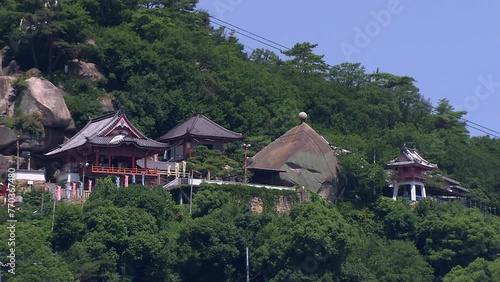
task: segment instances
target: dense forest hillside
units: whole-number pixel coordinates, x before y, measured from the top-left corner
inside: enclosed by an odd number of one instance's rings
[[[271,211],[253,215],[243,201],[235,200],[231,191],[216,193],[210,187],[196,195],[192,216],[183,206],[176,206],[168,192],[135,188],[124,191],[112,189],[112,183],[104,182],[84,207],[57,203],[55,227],[51,230],[51,210],[39,211],[41,193],[27,194],[17,227],[19,275],[7,276],[14,281],[243,281],[245,277],[245,245],[251,249],[251,281],[433,281],[500,281],[500,221],[498,216],[484,215],[477,209],[466,209],[457,204],[438,205],[424,200],[411,209],[405,201],[386,201],[381,195],[387,184],[384,164],[399,154],[401,146],[415,147],[428,160],[439,165],[437,173],[456,179],[469,190],[468,199],[482,205],[500,208],[500,140],[486,136],[470,137],[462,111],[455,111],[445,98],[433,106],[415,85],[415,78],[381,72],[367,73],[361,63],[346,63],[330,66],[313,50],[317,45],[307,42],[299,43],[279,55],[261,48],[248,55],[230,30],[211,27],[209,14],[195,9],[197,0],[161,0],[157,1],[121,0],[100,1],[96,0],[2,0],[0,4],[0,45],[3,74],[16,76],[16,88],[37,68],[42,76],[67,92],[65,100],[77,129],[83,128],[89,118],[105,112],[101,100],[112,97],[114,109],[123,109],[131,121],[150,138],[159,137],[194,112],[201,112],[223,126],[244,134],[254,153],[295,125],[297,112],[304,111],[309,115],[308,123],[333,145],[351,151],[340,158],[345,186],[344,202],[333,204],[317,199],[309,203],[297,203],[288,215],[276,215]],[[104,76],[96,81],[74,75],[66,66],[79,61],[93,63]],[[242,159],[242,150],[235,147],[228,150],[229,158]],[[4,261],[9,249],[6,243],[1,243],[0,250]],[[1,227],[1,238],[8,238],[8,229]],[[40,119],[16,115],[14,119]],[[6,217],[7,211],[2,209],[1,218]]]
[[[348,202],[332,204],[319,197],[313,197],[311,201],[301,202],[294,193],[238,186],[203,185],[193,198],[193,205],[176,205],[171,194],[162,188],[146,189],[139,184],[118,190],[112,178],[100,182],[85,204],[58,203],[54,206],[49,192],[30,192],[24,194],[24,202],[17,205],[15,229],[7,221],[7,206],[1,206],[0,251],[2,263],[2,278],[9,281],[246,281],[246,248],[249,248],[249,275],[252,281],[450,281],[500,281],[500,217],[492,215],[484,215],[477,209],[468,209],[457,203],[439,204],[425,199],[411,209],[408,201],[380,198],[370,206]],[[284,196],[295,202],[288,213],[280,214],[274,208]],[[260,213],[251,212],[249,201],[259,197],[264,207]],[[7,244],[10,235],[14,234],[14,245]]]

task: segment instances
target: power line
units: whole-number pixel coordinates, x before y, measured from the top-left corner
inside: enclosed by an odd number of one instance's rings
[[[468,127],[474,129],[487,135],[492,136],[498,138],[500,138],[500,132],[498,132],[494,130],[471,121],[462,117],[459,117],[458,120],[461,120],[466,124],[464,125]],[[436,114],[437,114],[437,108],[431,105],[432,109],[431,113]],[[491,133],[493,132],[497,134],[495,134]]]
[[[237,26],[209,15],[209,17],[213,19],[218,21],[235,28],[261,39],[271,43],[282,48],[286,50],[290,50],[291,49],[287,47],[274,41],[261,36],[245,29],[241,28]],[[278,49],[280,48],[272,47],[279,50],[283,52],[283,50]]]
[[[216,24],[222,27],[226,27],[226,25],[236,29],[230,29],[238,34],[277,50],[283,53],[285,51],[291,49],[287,47],[274,41],[261,36],[257,34],[225,21],[217,18],[213,16],[209,15],[209,17],[213,20],[212,23]],[[500,138],[500,132],[494,130],[476,123],[464,118],[460,117],[459,119],[464,121],[466,126],[491,136],[498,138]],[[244,45],[246,47],[253,50],[254,49]],[[436,107],[432,107],[433,110],[436,110]],[[262,40],[268,41],[264,43]],[[331,66],[327,64],[328,67],[332,67]],[[220,23],[214,21],[216,21],[222,22]],[[239,30],[244,32],[237,31]],[[251,35],[244,34],[246,33]],[[270,45],[272,44],[277,46]],[[260,39],[256,39],[256,37]]]
[[[245,34],[233,29],[231,29],[232,31],[253,40],[258,42],[267,46],[278,50],[282,52],[283,51],[279,48],[271,45],[258,39],[257,39]],[[213,22],[213,23],[218,25],[222,27],[227,27],[224,25],[219,23]]]
[[[474,125],[482,128],[491,132],[495,132],[493,133],[500,135],[500,132],[494,130],[481,125],[464,118],[459,118],[461,119],[468,123],[474,124]],[[498,137],[497,135],[496,137]]]
[[[500,138],[500,136],[496,135],[481,129],[477,127],[471,125],[466,122],[466,126],[476,130],[484,133],[488,135],[490,135],[497,138]]]

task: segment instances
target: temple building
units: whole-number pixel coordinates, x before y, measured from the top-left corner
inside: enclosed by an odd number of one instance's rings
[[[469,191],[467,188],[463,187],[459,181],[455,180],[443,175],[438,174],[436,175],[431,175],[426,183],[426,188],[427,196],[439,202],[460,199],[464,199]]]
[[[240,133],[234,132],[225,128],[214,122],[202,114],[196,113],[191,117],[184,121],[166,133],[158,139],[161,142],[167,143],[169,148],[164,155],[166,160],[175,162],[187,159],[190,155],[192,148],[196,146],[202,145],[207,147],[212,150],[218,150],[223,151],[225,143],[237,141],[243,139],[243,135]]]
[[[416,149],[410,149],[405,146],[402,147],[400,155],[387,163],[387,167],[396,170],[396,174],[392,177],[393,183],[393,193],[392,198],[396,199],[399,197],[404,197],[408,198],[412,201],[416,201],[427,197],[426,190],[424,183],[427,177],[427,173],[437,169],[437,165],[429,162],[419,155]]]
[[[251,182],[254,183],[292,187],[293,186],[303,187],[319,194],[323,197],[329,199],[334,199],[339,197],[339,193],[337,177],[339,167],[337,157],[330,144],[319,134],[305,122],[307,115],[303,112],[298,115],[302,122],[288,131],[265,147],[252,158],[251,163],[248,168],[252,173]]]
[[[150,157],[165,151],[168,145],[148,138],[130,123],[124,113],[117,111],[90,120],[84,128],[66,142],[44,155],[58,164],[58,173],[56,173],[57,182],[72,183],[83,183],[88,179],[88,183],[83,184],[91,187],[93,180],[110,175],[114,176],[117,186],[127,186],[130,181],[147,185],[154,185],[159,184],[159,170],[149,168],[147,162]],[[143,166],[138,168],[136,160],[143,159]]]

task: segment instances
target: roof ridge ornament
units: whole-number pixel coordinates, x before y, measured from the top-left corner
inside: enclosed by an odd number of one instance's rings
[[[306,112],[301,112],[298,114],[299,120],[300,118],[301,123],[305,123],[305,119],[306,120],[308,116]]]

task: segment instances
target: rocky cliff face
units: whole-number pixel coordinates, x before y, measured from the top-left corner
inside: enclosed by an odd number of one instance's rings
[[[7,146],[13,143],[17,140],[17,137],[18,133],[11,129],[11,128],[3,126],[0,125],[0,148]]]
[[[69,64],[69,68],[73,74],[81,78],[86,79],[92,82],[96,82],[105,77],[101,74],[94,63],[88,63],[81,61],[76,61]]]
[[[19,91],[15,91],[12,85],[17,78],[14,76],[0,76],[0,118],[12,118],[17,110],[26,117],[36,113],[40,114],[46,132],[42,138],[34,138],[28,134],[21,132],[17,132],[13,129],[6,126],[0,125],[0,154],[10,155],[14,153],[18,136],[20,141],[20,150],[36,153],[43,153],[63,142],[65,135],[65,131],[74,129],[74,124],[63,97],[65,94],[62,90],[53,85],[50,81],[36,77],[32,77],[26,80],[26,89]],[[3,162],[8,167],[8,162]]]
[[[22,91],[20,96],[19,107],[22,113],[27,116],[38,113],[42,116],[44,126],[53,128],[68,129],[75,128],[69,111],[63,98],[64,92],[60,89],[53,85],[50,81],[34,77],[32,77],[26,80],[28,87],[27,91]]]
[[[280,195],[275,197],[275,201],[274,212],[277,214],[286,214],[290,213],[291,209],[292,209],[293,205],[297,203],[293,198],[289,196]],[[260,198],[256,196],[251,196],[248,201],[249,207],[252,212],[256,214],[261,214],[264,210],[264,201]],[[299,194],[299,201],[310,201],[309,197],[303,199]]]
[[[14,104],[16,97],[12,84],[15,80],[15,77],[11,76],[0,76],[0,116],[5,117],[12,117],[14,113]]]
[[[11,155],[15,155],[17,149],[16,144],[19,137],[21,153],[29,151],[39,156],[51,149],[64,142],[65,138],[72,135],[76,129],[69,110],[64,99],[65,92],[44,78],[38,69],[32,69],[23,74],[31,77],[26,79],[24,85],[21,82],[21,88],[14,89],[13,84],[20,76],[14,70],[15,75],[4,76],[0,71],[0,170],[13,166]],[[13,121],[8,118],[13,118],[18,112],[25,116],[30,116],[37,113],[41,116],[44,129],[44,136],[35,137],[8,127]],[[77,61],[68,63],[69,71],[76,77],[94,82],[101,80],[105,77],[99,72],[95,64]],[[113,98],[111,94],[100,102],[106,111],[113,111]],[[39,159],[32,158],[32,166],[42,166],[43,158]]]

